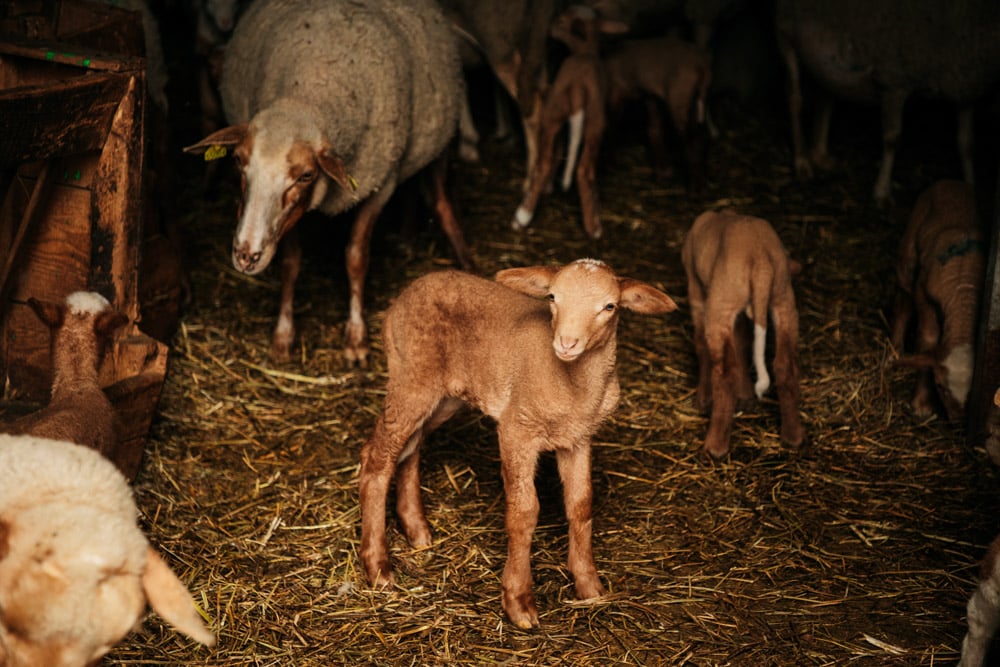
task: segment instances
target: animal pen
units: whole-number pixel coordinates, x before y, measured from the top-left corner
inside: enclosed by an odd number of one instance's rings
[[[381,216],[373,242],[366,307],[373,347],[368,369],[343,367],[342,324],[347,306],[343,254],[349,218],[302,220],[305,254],[296,310],[299,333],[290,364],[272,365],[268,355],[280,280],[275,270],[247,278],[229,264],[239,184],[226,179],[211,197],[201,191],[200,161],[176,151],[184,172],[177,219],[194,295],[167,347],[133,329],[120,339],[107,369],[109,385],[156,374],[144,453],[134,484],[143,529],[192,592],[220,640],[214,649],[194,645],[152,614],[103,660],[107,665],[774,665],[926,666],[956,663],[965,626],[965,608],[985,546],[1000,529],[1000,484],[975,428],[912,416],[908,403],[916,373],[892,364],[898,356],[889,341],[896,247],[913,200],[931,181],[957,173],[951,134],[936,107],[911,118],[898,155],[892,206],[881,210],[869,197],[880,143],[876,112],[847,108],[831,130],[839,164],[808,184],[794,180],[781,99],[763,113],[722,102],[712,110],[722,134],[710,146],[706,194],[693,200],[676,177],[654,175],[638,132],[610,128],[599,166],[604,236],[595,242],[582,233],[576,193],[549,195],[530,229],[514,232],[508,223],[521,195],[523,155],[521,147],[487,141],[481,164],[450,163],[450,183],[464,232],[483,276],[504,268],[594,257],[668,292],[681,307],[664,317],[623,316],[619,332],[620,405],[598,433],[593,453],[594,557],[608,594],[597,601],[577,602],[566,563],[566,528],[555,461],[544,457],[536,479],[542,510],[531,553],[542,628],[520,631],[504,619],[497,592],[506,551],[503,490],[494,424],[468,410],[430,435],[421,455],[423,493],[434,544],[414,551],[389,518],[390,551],[399,587],[390,593],[370,590],[359,562],[358,454],[381,410],[387,371],[379,337],[383,312],[402,287],[419,275],[455,264],[446,240],[424,210],[401,195]],[[44,83],[68,88],[104,78],[117,97],[104,118],[115,130],[78,146],[14,152],[31,134],[0,134],[4,200],[0,258],[19,257],[3,287],[3,367],[9,395],[42,401],[48,338],[21,302],[40,290],[55,300],[69,287],[103,287],[134,320],[139,309],[135,271],[137,199],[117,193],[121,214],[103,214],[100,169],[122,169],[118,187],[133,187],[140,159],[141,74],[123,57],[105,72]],[[798,452],[780,445],[774,394],[735,418],[730,457],[711,463],[698,456],[708,422],[693,406],[697,371],[680,249],[690,224],[703,210],[724,205],[768,219],[804,270],[793,282],[801,321],[802,414],[809,444]],[[44,53],[4,45],[0,73],[34,71],[45,63]],[[0,122],[6,127],[10,105],[34,85],[0,92]],[[35,253],[15,237],[40,238],[48,219],[56,238]],[[987,289],[987,344],[994,334],[997,296]],[[43,216],[69,203],[87,215]],[[992,360],[977,392],[998,380]],[[995,163],[997,136],[982,139]],[[991,193],[997,176],[993,164],[985,181]]]

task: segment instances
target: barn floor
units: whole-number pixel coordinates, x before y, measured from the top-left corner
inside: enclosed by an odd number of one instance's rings
[[[186,155],[178,162],[189,175],[181,221],[195,296],[172,343],[169,374],[136,489],[145,530],[192,591],[220,639],[214,650],[192,644],[153,614],[108,657],[107,664],[288,665],[578,664],[693,665],[936,665],[956,662],[979,557],[998,528],[999,473],[955,425],[914,418],[907,404],[915,372],[895,367],[886,324],[893,293],[895,245],[915,195],[935,178],[958,174],[947,116],[910,119],[897,160],[894,206],[879,210],[870,199],[879,150],[876,110],[853,110],[835,120],[831,150],[840,163],[808,185],[794,181],[782,107],[756,113],[728,102],[714,112],[722,133],[712,144],[709,188],[703,199],[689,199],[679,176],[654,176],[640,138],[623,131],[606,141],[599,180],[606,237],[593,243],[582,235],[575,192],[548,195],[533,227],[519,234],[507,224],[520,197],[521,149],[487,140],[481,165],[452,164],[452,184],[467,237],[484,276],[509,266],[562,263],[585,255],[606,260],[622,273],[654,283],[675,297],[681,310],[661,317],[624,314],[620,327],[621,404],[594,446],[594,550],[607,598],[578,603],[565,563],[567,542],[556,468],[547,457],[537,473],[542,512],[532,554],[542,629],[524,633],[505,621],[498,597],[506,547],[496,434],[489,420],[465,411],[432,435],[422,458],[424,496],[436,543],[429,550],[413,552],[390,520],[391,555],[401,585],[392,594],[369,590],[359,562],[358,454],[381,408],[386,365],[377,339],[382,315],[394,293],[425,272],[454,265],[452,252],[438,228],[404,199],[384,215],[373,248],[366,303],[374,347],[369,369],[344,369],[340,358],[347,297],[343,221],[304,220],[306,262],[297,288],[297,361],[277,367],[267,358],[278,298],[275,269],[253,279],[237,274],[228,262],[237,193],[230,177],[212,199],[199,194],[200,164]],[[731,457],[707,464],[697,454],[708,423],[692,405],[696,368],[679,246],[697,213],[722,204],[768,218],[805,270],[795,283],[801,318],[802,411],[811,443],[798,453],[780,444],[774,394],[736,420]]]

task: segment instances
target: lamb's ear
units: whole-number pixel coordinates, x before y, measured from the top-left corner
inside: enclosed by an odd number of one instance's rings
[[[65,313],[65,305],[40,300],[30,296],[27,302],[40,320],[50,328],[55,328],[59,327],[63,324]]]
[[[150,546],[147,551],[147,562],[142,577],[142,586],[151,607],[168,623],[189,637],[207,646],[215,646],[216,638],[212,632],[206,628],[189,592],[154,549]]]
[[[184,148],[183,151],[187,153],[198,154],[205,153],[217,147],[231,147],[239,144],[246,138],[248,131],[249,123],[242,123],[221,129],[211,134],[200,141]],[[225,151],[220,155],[214,155],[211,159],[225,156]],[[209,159],[208,155],[205,159]]]
[[[95,319],[95,332],[100,336],[110,336],[114,331],[128,323],[128,317],[118,311],[113,309],[109,309],[101,312]]]
[[[918,353],[901,357],[894,362],[896,366],[900,366],[924,369],[933,367],[936,363],[936,359],[932,353]]]
[[[357,191],[357,184],[347,171],[346,165],[331,147],[325,146],[316,153],[316,159],[322,170],[345,190],[350,191]]]
[[[537,266],[533,267],[520,267],[501,270],[495,276],[496,282],[531,296],[538,297],[544,297],[549,294],[552,281],[558,271],[556,267]]]
[[[647,314],[660,314],[674,311],[678,308],[673,299],[665,293],[643,282],[629,278],[621,278],[619,283],[621,291],[620,306],[638,313]]]

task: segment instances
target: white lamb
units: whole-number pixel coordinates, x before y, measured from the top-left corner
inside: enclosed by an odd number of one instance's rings
[[[445,190],[442,154],[456,132],[465,88],[455,38],[439,7],[431,0],[256,0],[240,20],[226,49],[220,90],[226,115],[232,124],[184,150],[219,157],[232,147],[241,178],[243,198],[231,256],[235,269],[253,276],[267,268],[282,240],[281,301],[270,354],[277,361],[288,361],[294,336],[293,295],[302,253],[293,228],[304,213],[315,209],[331,217],[359,205],[346,255],[350,292],[350,312],[345,335],[345,359],[365,365],[369,349],[363,314],[363,287],[369,261],[369,245],[375,221],[398,185],[432,163],[434,210],[464,269],[473,263]]]
[[[360,499],[362,518],[361,557],[370,583],[384,588],[394,584],[386,540],[386,498],[391,480],[396,474],[397,514],[411,545],[429,546],[432,539],[421,501],[418,465],[420,443],[467,402],[497,421],[507,511],[508,557],[502,579],[502,605],[512,622],[522,628],[537,627],[540,621],[532,590],[530,547],[540,508],[533,480],[540,452],[555,451],[562,483],[569,526],[569,565],[581,600],[600,596],[604,593],[591,552],[591,437],[617,404],[620,392],[616,368],[616,330],[621,307],[648,315],[675,311],[676,305],[668,295],[640,281],[616,276],[606,264],[595,260],[579,260],[565,266],[516,268],[498,272],[496,282],[457,271],[434,272],[417,279],[398,296],[386,315],[382,334],[389,372],[385,408],[361,454]]]
[[[64,441],[30,436],[0,435],[0,665],[7,667],[81,667],[95,663],[138,624],[147,602],[169,623],[202,644],[214,646],[215,636],[206,628],[186,588],[147,541],[137,524],[138,513],[129,485],[115,466],[93,449]]]

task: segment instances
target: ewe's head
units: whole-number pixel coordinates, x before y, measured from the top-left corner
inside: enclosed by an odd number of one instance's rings
[[[658,289],[636,280],[616,276],[609,266],[597,260],[581,259],[562,267],[528,267],[503,270],[496,275],[496,281],[527,294],[548,299],[552,315],[553,348],[557,357],[564,362],[573,362],[587,351],[603,346],[615,335],[619,309],[624,308],[644,314],[658,314],[676,310],[676,305],[670,297]]]
[[[190,153],[204,153],[207,159],[224,156],[231,149],[241,181],[242,199],[238,214],[239,220],[233,242],[232,259],[234,268],[254,276],[267,268],[275,253],[280,240],[306,212],[319,206],[326,196],[331,180],[347,191],[356,190],[356,185],[346,171],[346,166],[319,129],[321,121],[311,108],[286,100],[259,112],[250,122],[222,129],[184,150]]]

